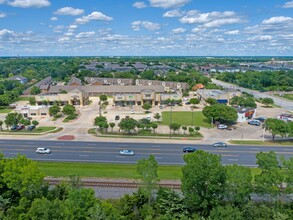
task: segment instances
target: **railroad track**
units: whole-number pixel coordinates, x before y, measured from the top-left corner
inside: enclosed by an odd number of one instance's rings
[[[86,180],[81,180],[81,182],[82,186],[93,187],[113,188],[139,188],[140,184],[139,183],[131,182],[120,182],[102,181],[98,181],[94,180],[90,181]],[[159,183],[159,186],[174,189],[181,189],[181,184],[161,183]],[[57,185],[65,181],[66,183],[66,180],[58,179],[53,179],[45,178],[45,182],[46,182],[50,185]]]

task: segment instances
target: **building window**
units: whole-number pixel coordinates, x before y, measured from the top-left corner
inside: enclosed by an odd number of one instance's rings
[[[31,113],[31,116],[36,116],[36,113]]]
[[[145,97],[151,97],[151,94],[146,94]]]
[[[45,113],[41,113],[41,115],[48,115]]]

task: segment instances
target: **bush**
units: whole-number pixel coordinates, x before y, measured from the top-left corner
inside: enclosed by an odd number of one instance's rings
[[[62,117],[62,113],[56,113],[58,114],[54,115],[54,119],[55,117],[56,119]]]

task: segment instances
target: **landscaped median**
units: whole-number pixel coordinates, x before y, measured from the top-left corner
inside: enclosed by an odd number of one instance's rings
[[[6,130],[2,130],[0,133],[0,134],[15,135],[40,135],[48,133],[56,133],[62,130],[63,128],[60,127],[58,128],[54,126],[41,126],[31,131],[25,129],[16,131]]]
[[[102,132],[104,133],[97,132],[97,130],[96,128],[92,128],[88,130],[88,133],[96,136],[103,137],[130,138],[149,138],[156,139],[154,138],[161,139],[170,139],[168,138],[177,139],[196,140],[202,139],[203,136],[198,132],[197,132],[193,134],[185,134],[173,133],[173,132],[170,134],[154,133],[150,131],[140,131],[136,133],[132,133],[112,132],[106,132],[108,133]]]
[[[277,145],[284,146],[288,145],[291,146],[293,145],[293,139],[291,140],[281,140],[269,141],[253,140],[231,140],[228,142],[232,144],[243,145],[262,145],[273,146]]]
[[[66,177],[74,175],[82,177],[108,178],[118,178],[135,179],[139,178],[137,171],[137,165],[127,164],[106,164],[90,163],[68,162],[37,162],[38,167],[46,176],[57,177]],[[181,170],[182,166],[170,166],[158,165],[158,175],[160,180],[178,180],[181,178],[182,174]],[[260,174],[260,168],[251,168],[253,178],[256,174]]]

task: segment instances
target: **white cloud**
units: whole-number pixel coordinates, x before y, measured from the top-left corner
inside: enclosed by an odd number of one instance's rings
[[[88,32],[82,32],[76,35],[75,37],[78,38],[86,38],[94,35],[96,33],[94,31],[90,31]]]
[[[164,16],[162,17],[179,17],[183,15],[183,12],[182,12],[177,9],[173,9],[175,10],[168,11],[162,15]]]
[[[50,20],[53,21],[57,21],[58,19],[58,17],[51,17]]]
[[[85,10],[76,8],[68,7],[64,7],[62,8],[61,8],[54,12],[54,14],[61,15],[68,15],[75,16],[80,15],[84,13],[84,11]]]
[[[225,34],[230,35],[237,35],[241,32],[238,30],[233,30],[231,31],[226,31]]]
[[[62,31],[65,27],[62,25],[56,25],[58,26],[53,26],[53,31],[57,33],[63,32]]]
[[[170,8],[182,7],[183,6],[190,2],[192,0],[149,0],[152,7]]]
[[[272,40],[272,36],[268,35],[263,35],[259,36],[250,37],[246,40],[252,41],[256,41],[254,40],[261,41],[265,41]]]
[[[292,1],[285,3],[283,6],[283,8],[293,8],[293,1]]]
[[[0,13],[0,18],[2,18],[6,17],[6,14],[1,12]]]
[[[183,33],[187,30],[183,28],[175,28],[177,29],[173,29],[172,32],[172,33],[177,34]]]
[[[86,16],[80,17],[82,18],[78,18],[74,21],[78,24],[85,24],[91,21],[108,21],[113,20],[113,18],[105,15],[103,13],[95,11],[90,14]]]
[[[271,24],[286,23],[292,21],[293,21],[293,18],[289,17],[281,16],[277,16],[279,17],[272,17],[268,19],[263,20],[263,22],[261,23],[266,24]]]
[[[12,1],[8,1],[7,4],[14,7],[28,8],[33,7],[38,8],[47,7],[51,5],[50,1],[46,0],[10,0]]]
[[[7,29],[3,29],[1,30],[0,31],[0,38],[12,36],[16,35],[15,32]]]
[[[230,24],[236,24],[241,22],[242,21],[238,18],[231,18],[227,19],[220,19],[209,22],[204,24],[203,27],[210,28],[217,27]]]
[[[147,7],[147,5],[143,2],[135,2],[132,6],[139,9]]]
[[[145,29],[153,31],[154,30],[158,30],[160,29],[160,25],[158,23],[154,23],[149,21],[135,21],[130,25],[132,25],[132,29],[135,31],[139,31],[141,27],[144,27]]]
[[[6,2],[6,0],[0,0],[0,4],[2,4]]]
[[[69,25],[68,30],[70,32],[76,31],[75,30],[76,28],[77,30],[78,26],[79,25]]]

